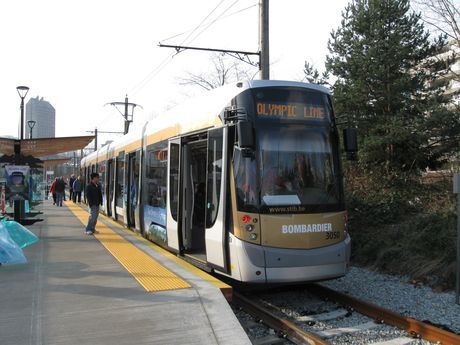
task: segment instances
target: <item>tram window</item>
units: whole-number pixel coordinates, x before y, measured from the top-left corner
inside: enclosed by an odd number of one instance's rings
[[[339,200],[339,183],[334,173],[331,139],[328,131],[315,129],[301,128],[294,126],[285,126],[267,127],[263,126],[260,130],[260,171],[261,181],[260,185],[261,203],[268,206],[277,205],[314,205],[337,204]]]
[[[99,182],[101,186],[102,194],[104,194],[105,190],[105,162],[102,163],[98,165],[98,170],[100,177],[100,178]]]
[[[223,137],[223,129],[210,131],[208,135],[208,156],[207,187],[206,222],[207,228],[212,227],[217,217],[218,212],[221,189],[222,159]]]
[[[109,191],[107,192],[109,193],[110,207],[113,200],[114,186],[113,187],[114,179],[114,162],[113,160],[109,160],[107,164],[108,164],[107,181]]]
[[[144,194],[144,200],[145,204],[163,209],[166,207],[167,161],[167,142],[161,142],[156,144],[152,145],[147,148],[147,158],[146,181],[146,191]]]
[[[124,172],[125,166],[124,157],[124,153],[118,156],[116,164],[117,166],[117,170],[116,191],[116,206],[119,207],[123,207],[124,184]]]
[[[180,145],[171,143],[170,150],[170,206],[172,218],[177,221],[178,208],[179,200],[178,194],[179,188],[179,167],[180,149],[179,151]]]
[[[258,187],[256,178],[257,174],[257,166],[255,157],[248,157],[244,156],[239,148],[235,148],[233,162],[237,201],[240,210],[248,212],[257,212],[258,204]]]

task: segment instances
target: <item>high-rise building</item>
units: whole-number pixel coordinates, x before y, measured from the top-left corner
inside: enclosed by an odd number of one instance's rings
[[[55,137],[55,109],[49,102],[44,100],[43,97],[39,98],[38,95],[36,98],[32,98],[27,102],[26,107],[25,132],[26,133],[25,138],[29,138],[30,133],[30,129],[28,125],[27,126],[27,121],[32,120],[37,121],[32,131],[33,138],[46,138]]]

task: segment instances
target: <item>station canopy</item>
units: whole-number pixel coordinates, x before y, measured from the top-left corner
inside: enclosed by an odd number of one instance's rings
[[[39,158],[40,157],[49,156],[61,153],[80,150],[86,147],[95,137],[93,136],[76,136],[74,137],[63,137],[47,138],[25,139],[21,140],[17,139],[4,138],[0,138],[0,155],[14,155],[14,150],[15,142],[20,142],[21,148],[21,155],[28,156],[28,155]]]
[[[45,169],[52,168],[58,165],[60,165],[68,162],[72,159],[70,158],[56,158],[52,159],[42,159],[43,164]]]

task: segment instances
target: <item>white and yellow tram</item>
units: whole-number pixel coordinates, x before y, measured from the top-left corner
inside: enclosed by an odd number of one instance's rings
[[[343,192],[338,133],[328,90],[318,85],[283,81],[248,81],[240,82],[211,91],[205,96],[191,100],[136,129],[117,141],[107,145],[82,159],[81,168],[87,182],[92,171],[100,174],[104,197],[102,211],[143,236],[197,264],[238,281],[256,283],[282,283],[312,281],[335,278],[347,273],[350,254],[350,238],[346,230],[346,215]],[[355,150],[353,136],[346,135],[350,141],[345,144],[351,151]]]

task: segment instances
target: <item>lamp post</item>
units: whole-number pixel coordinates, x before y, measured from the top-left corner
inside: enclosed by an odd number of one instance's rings
[[[15,164],[20,165],[21,163],[20,157],[21,153],[21,142],[24,138],[24,100],[30,88],[26,86],[17,86],[17,90],[18,94],[21,99],[21,103],[20,107],[21,111],[21,117],[20,122],[21,126],[20,131],[20,138],[15,143]],[[25,204],[24,200],[14,200],[14,220],[20,223],[23,218],[25,209]]]
[[[21,122],[20,139],[23,140],[24,138],[24,100],[29,90],[29,87],[25,86],[17,86],[17,91],[21,99],[21,103],[20,107],[21,111]]]
[[[28,120],[30,121],[27,121],[28,126],[30,130],[29,135],[29,139],[32,139],[33,137],[32,132],[33,134],[33,129],[36,124],[36,121],[32,120]]]

